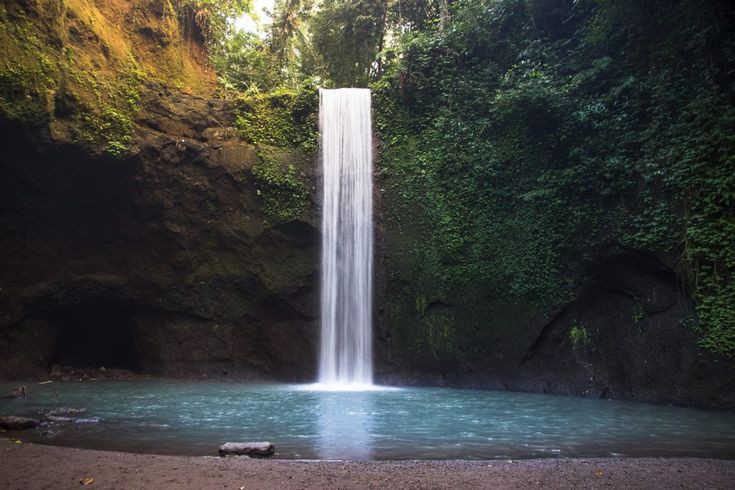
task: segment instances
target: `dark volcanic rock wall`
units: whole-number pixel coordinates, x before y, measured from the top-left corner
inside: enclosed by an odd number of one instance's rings
[[[318,233],[309,214],[287,221],[272,221],[264,214],[251,170],[257,159],[254,149],[239,138],[233,126],[234,108],[221,101],[170,93],[162,89],[147,100],[137,120],[132,154],[120,161],[59,138],[54,139],[5,120],[0,121],[0,271],[0,344],[2,377],[18,377],[45,373],[51,364],[132,368],[165,375],[234,375],[296,380],[311,378],[314,367],[314,324]],[[303,157],[287,163],[310,175],[312,163]]]
[[[697,346],[697,334],[690,323],[695,317],[691,300],[685,293],[675,272],[652,255],[625,249],[614,249],[605,252],[589,264],[574,299],[555,311],[529,306],[523,308],[497,300],[481,288],[458,290],[449,302],[433,299],[416,306],[403,304],[395,291],[405,291],[406,279],[390,268],[379,289],[378,330],[379,379],[389,383],[423,384],[577,395],[595,398],[612,398],[715,408],[735,408],[735,367],[733,360]],[[474,329],[472,344],[466,343],[459,358],[450,358],[439,348],[405,349],[407,338],[413,342],[425,335],[426,325],[441,326],[448,318]],[[391,264],[391,251],[387,248],[382,262]],[[403,322],[390,321],[397,310]],[[486,294],[485,300],[468,299]]]
[[[685,320],[694,318],[694,310],[690,299],[684,295],[676,274],[650,255],[621,250],[601,256],[593,273],[575,301],[569,304],[544,326],[519,363],[515,376],[508,376],[507,385],[530,390],[581,394],[596,397],[628,398],[665,403],[727,407],[735,406],[732,361],[698,347],[696,333]],[[575,340],[572,329],[585,328],[588,337]]]

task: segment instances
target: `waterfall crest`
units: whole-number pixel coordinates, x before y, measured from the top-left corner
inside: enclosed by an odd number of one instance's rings
[[[319,376],[319,383],[327,385],[372,385],[372,279],[373,257],[371,93],[369,89],[320,89],[319,125],[321,138],[323,215],[322,220],[321,335]]]

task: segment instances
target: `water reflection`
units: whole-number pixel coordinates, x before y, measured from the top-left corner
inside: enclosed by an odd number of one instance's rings
[[[346,459],[367,460],[373,457],[372,433],[374,423],[373,416],[373,395],[368,392],[324,392],[320,394],[318,423],[317,452],[320,459]]]

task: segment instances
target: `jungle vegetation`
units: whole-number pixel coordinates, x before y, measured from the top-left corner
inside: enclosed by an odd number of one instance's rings
[[[735,28],[732,2],[723,0],[275,0],[271,23],[258,33],[235,30],[232,19],[254,9],[248,1],[181,0],[180,15],[194,17],[205,33],[222,95],[243,99],[243,107],[258,108],[257,128],[243,111],[241,130],[254,142],[265,135],[281,139],[269,143],[315,150],[315,87],[370,86],[374,92],[376,126],[382,143],[380,169],[381,189],[385,199],[387,241],[401,258],[395,265],[407,285],[395,294],[411,304],[485,291],[511,304],[553,308],[573,298],[587,261],[611,245],[652,253],[678,273],[682,287],[693,300],[698,317],[688,322],[697,330],[701,345],[723,355],[735,356]],[[433,352],[451,358],[472,338],[467,326],[450,317],[435,317],[422,327]],[[288,190],[288,177],[265,174]]]

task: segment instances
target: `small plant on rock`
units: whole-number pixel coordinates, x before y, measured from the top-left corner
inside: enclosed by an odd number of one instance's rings
[[[572,346],[575,349],[582,347],[587,347],[591,345],[591,342],[589,334],[587,330],[584,326],[574,323],[569,331],[569,335]]]

